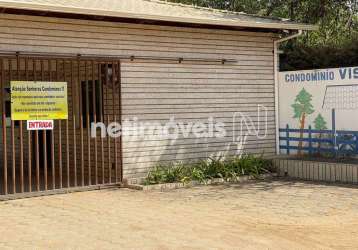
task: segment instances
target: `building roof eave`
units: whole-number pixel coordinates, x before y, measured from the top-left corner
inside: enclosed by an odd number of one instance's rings
[[[242,27],[263,29],[282,30],[317,30],[319,26],[292,22],[282,20],[282,21],[272,19],[272,21],[268,18],[260,18],[266,21],[258,21],[253,17],[251,22],[250,18],[246,18],[246,20],[241,20],[235,17],[235,15],[229,15],[218,17],[214,15],[210,16],[186,16],[164,15],[153,13],[144,13],[126,12],[118,10],[109,10],[101,9],[83,8],[71,6],[67,6],[43,4],[21,1],[8,1],[0,0],[0,8],[5,9],[14,9],[28,11],[41,11],[51,13],[76,14],[89,16],[99,16],[116,18],[138,19],[179,23],[188,23],[202,25],[224,26],[229,27],[236,27],[238,28]]]

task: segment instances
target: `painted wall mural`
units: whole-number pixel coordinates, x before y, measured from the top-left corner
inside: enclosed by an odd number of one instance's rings
[[[296,154],[301,155],[305,154],[318,155],[328,154],[329,155],[358,155],[358,67],[351,67],[349,68],[343,68],[301,71],[281,72],[279,76],[279,103],[280,137],[280,154]]]

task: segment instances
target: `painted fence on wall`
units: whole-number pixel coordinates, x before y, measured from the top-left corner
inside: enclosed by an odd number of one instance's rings
[[[309,126],[308,129],[298,129],[290,128],[288,124],[285,129],[280,129],[280,143],[281,141],[280,148],[281,150],[285,150],[287,155],[291,155],[291,151],[297,152],[300,150],[307,154],[312,155],[323,154],[327,154],[339,156],[347,156],[358,155],[358,131],[330,130],[322,130],[312,129],[312,126]],[[301,141],[305,144],[300,148],[294,144]],[[303,133],[303,138],[297,137],[293,134],[302,133]]]

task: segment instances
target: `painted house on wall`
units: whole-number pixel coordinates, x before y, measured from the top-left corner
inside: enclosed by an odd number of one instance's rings
[[[0,195],[7,197],[42,191],[76,189],[121,183],[122,181],[145,176],[149,169],[160,162],[195,160],[217,154],[234,155],[238,153],[238,147],[235,143],[233,114],[238,113],[256,117],[258,105],[265,106],[268,115],[266,137],[259,139],[253,135],[245,136],[245,143],[240,145],[240,152],[244,152],[269,156],[276,154],[276,142],[275,55],[279,38],[287,36],[291,37],[303,30],[313,30],[314,26],[276,19],[168,3],[154,0],[113,0],[91,1],[64,0],[58,1],[31,0],[0,0],[0,57],[2,128],[0,183]],[[11,121],[11,95],[10,86],[12,81],[67,82],[68,100],[68,120],[54,120],[54,130],[27,131],[26,121]],[[189,135],[172,138],[153,137],[137,138],[126,136],[112,138],[90,137],[91,122],[102,122],[106,125],[112,122],[138,121],[163,124],[173,119],[184,124],[199,121],[207,125],[211,117],[216,122],[222,122],[226,134],[220,137],[200,138]]]

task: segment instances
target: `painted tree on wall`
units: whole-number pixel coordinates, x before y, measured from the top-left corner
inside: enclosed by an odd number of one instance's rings
[[[314,121],[314,128],[317,130],[326,130],[327,128],[327,123],[321,114],[318,114],[318,115]],[[322,148],[321,147],[321,142],[318,142],[318,149]],[[319,133],[319,139],[323,138],[322,137],[322,133]]]
[[[313,113],[314,111],[313,105],[311,104],[312,100],[312,95],[305,90],[305,88],[303,88],[296,97],[295,99],[295,103],[291,105],[294,110],[294,118],[300,119],[299,120],[301,133],[300,131],[300,139],[298,146],[299,149],[298,154],[301,154],[302,147],[303,143],[302,138],[303,140],[303,129],[305,128],[305,124],[307,116]]]

